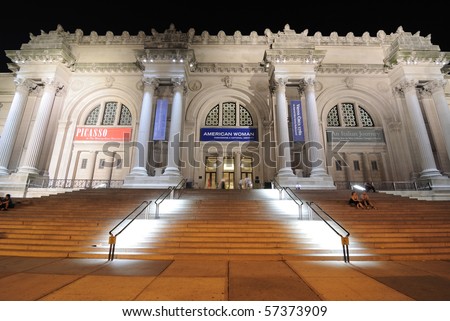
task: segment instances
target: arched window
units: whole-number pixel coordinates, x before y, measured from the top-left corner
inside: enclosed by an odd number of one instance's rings
[[[98,105],[90,112],[86,118],[84,125],[89,125],[112,126],[116,125],[121,126],[131,126],[132,122],[132,116],[129,108],[122,104],[118,102],[113,102],[109,101],[102,104]]]
[[[329,112],[327,116],[327,127],[374,127],[375,125],[373,120],[369,113],[365,110],[363,106],[355,103],[345,102],[347,103],[340,103],[332,108]]]
[[[208,113],[205,120],[205,125],[208,126],[253,126],[253,119],[250,113],[247,108],[235,102],[223,102],[213,107]]]

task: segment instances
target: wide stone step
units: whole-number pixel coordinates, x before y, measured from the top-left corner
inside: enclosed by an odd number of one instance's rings
[[[301,260],[343,260],[341,238],[335,234],[319,219],[315,222],[306,221],[308,214],[306,205],[302,206],[304,220],[299,220],[299,207],[290,200],[280,200],[280,194],[275,190],[230,191],[186,190],[182,199],[167,200],[159,208],[160,219],[155,219],[156,208],[154,204],[122,233],[117,237],[115,258],[166,259],[224,258],[233,259],[251,259],[260,258],[278,260],[288,259]],[[0,224],[0,255],[15,253],[19,256],[84,257],[106,258],[109,250],[108,231],[126,215],[142,202],[156,199],[163,191],[135,190],[124,189],[112,190],[103,189],[68,193],[64,196],[55,195],[24,203],[13,211],[3,212]],[[350,232],[349,244],[351,260],[407,259],[444,259],[449,257],[450,219],[448,212],[450,202],[438,204],[406,199],[391,195],[372,194],[378,210],[362,211],[354,210],[346,204],[349,194],[340,191],[313,193],[300,191],[299,196],[317,202]],[[330,233],[328,244],[323,247],[321,237]],[[88,202],[81,210],[79,203]],[[391,208],[394,201],[397,208]]]

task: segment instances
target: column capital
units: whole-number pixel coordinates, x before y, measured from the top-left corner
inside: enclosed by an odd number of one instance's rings
[[[429,81],[424,85],[424,89],[431,92],[432,93],[434,93],[438,91],[443,91],[446,84],[447,84],[447,80],[441,79],[437,80],[433,80]]]
[[[416,89],[417,81],[413,79],[404,79],[406,80],[402,80],[395,88],[397,91],[405,93],[408,92],[417,90]]]
[[[183,77],[175,77],[177,78],[172,78],[171,81],[173,85],[174,91],[178,91],[177,90],[181,91],[185,91],[186,89],[186,85],[185,78]]]
[[[300,86],[307,89],[314,89],[315,83],[316,85],[316,80],[314,78],[310,77],[309,78],[305,78],[300,81]]]
[[[30,79],[20,78],[15,77],[14,82],[16,86],[16,90],[23,90],[29,92],[30,92],[36,89],[38,86],[36,82]]]
[[[160,82],[158,78],[152,77],[144,77],[142,80],[144,87],[148,86],[152,88],[153,90],[157,88],[159,86]]]
[[[283,90],[285,90],[285,88],[287,84],[287,79],[282,77],[277,78],[273,79],[272,83],[272,87],[274,91]]]
[[[46,78],[42,80],[44,86],[44,90],[48,89],[56,92],[59,91],[64,88],[64,84],[56,79],[54,78]]]

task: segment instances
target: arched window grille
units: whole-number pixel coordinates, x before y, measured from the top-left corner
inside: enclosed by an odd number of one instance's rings
[[[364,107],[358,104],[354,103],[347,102],[345,103],[340,103],[334,106],[329,112],[327,116],[327,127],[374,127],[375,125],[374,121],[370,114],[366,111]]]
[[[116,102],[108,101],[93,108],[86,118],[84,125],[111,126],[117,125],[122,126],[131,126],[132,122],[132,116],[130,111],[128,107],[123,104]]]
[[[226,126],[230,127],[237,126],[253,126],[254,124],[253,119],[251,114],[246,107],[235,102],[224,102],[219,104],[218,104],[211,108],[206,117],[205,122],[205,126]]]

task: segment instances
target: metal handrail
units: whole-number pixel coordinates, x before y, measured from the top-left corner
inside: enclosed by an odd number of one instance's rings
[[[350,233],[340,224],[316,203],[312,201],[306,204],[308,205],[310,210],[314,211],[314,213],[328,225],[335,233],[341,237],[341,241],[343,249],[343,252],[344,262],[348,263],[350,262],[349,247],[349,239]],[[339,227],[344,233],[341,233],[331,225],[330,224],[317,210],[312,207],[313,205],[319,209],[321,213],[328,217],[331,221]]]
[[[327,213],[318,205],[313,202],[306,202],[309,208],[309,219],[312,218],[311,214],[311,210],[331,228],[335,233],[341,237],[341,241],[343,248],[343,256],[346,263],[350,262],[349,250],[348,245],[349,247],[349,239],[350,233],[343,227],[333,218]],[[284,187],[283,189],[288,196],[299,206],[299,219],[302,219],[302,208],[303,202],[293,190],[289,187]],[[318,209],[338,226],[339,226],[341,230],[345,232],[344,235],[338,231],[332,226],[329,223],[318,211],[314,209],[311,205],[315,205]]]
[[[144,201],[140,204],[132,211],[126,216],[115,226],[109,231],[109,243],[110,247],[108,257],[108,261],[112,261],[114,258],[115,247],[117,238],[117,236],[123,232],[135,219],[145,211],[147,210],[151,203],[151,201]],[[134,217],[115,234],[114,233],[115,230],[120,226],[134,213],[141,207],[144,205],[145,203],[145,205]]]
[[[173,189],[171,198],[173,199],[177,198],[178,199],[181,197],[182,193],[186,188],[186,185],[187,179],[185,179],[183,178]],[[178,195],[175,195],[175,192],[178,192]]]
[[[272,183],[276,190],[277,189],[279,192],[279,199],[281,200],[283,198],[283,194],[284,188],[277,182],[279,181],[273,180],[272,179]]]
[[[302,219],[302,207],[304,203],[303,202],[292,190],[291,188],[287,187],[285,187],[284,190],[287,195],[298,205],[299,211],[299,219]]]
[[[170,194],[173,199],[173,191],[175,187],[173,186],[169,186],[155,201],[156,207],[155,214],[155,218],[159,219],[160,218],[159,213],[159,206]]]

